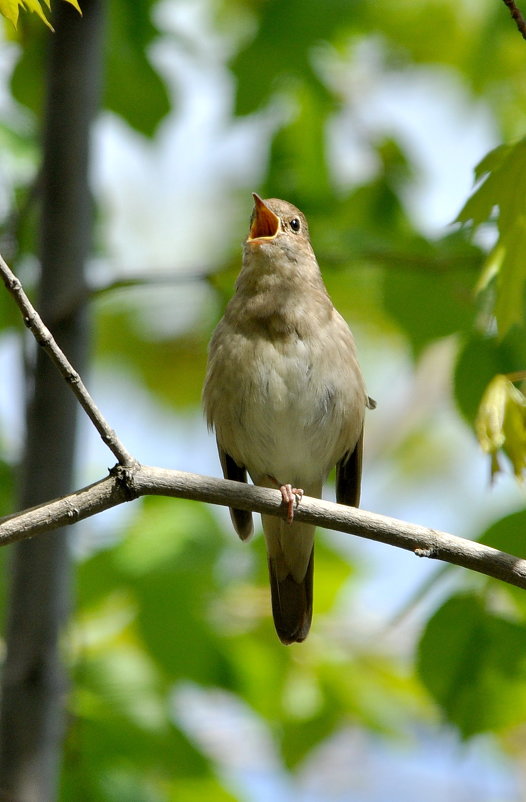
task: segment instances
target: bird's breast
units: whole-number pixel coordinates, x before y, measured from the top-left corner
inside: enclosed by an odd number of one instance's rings
[[[358,438],[363,419],[363,390],[359,381],[354,381],[346,356],[330,338],[302,338],[293,332],[280,338],[257,335],[248,336],[232,331],[226,340],[219,362],[222,375],[223,403],[217,404],[212,416],[219,442],[238,463],[245,465],[256,482],[265,476],[272,476],[279,482],[307,486],[322,483],[330,469],[349,447],[349,440]]]

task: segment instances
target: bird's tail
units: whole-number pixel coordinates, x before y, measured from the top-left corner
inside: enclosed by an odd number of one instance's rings
[[[312,616],[314,545],[314,525],[294,522],[290,525],[284,520],[274,516],[262,516],[267,548],[273,615],[275,627],[280,640],[286,644],[303,641],[309,632]]]

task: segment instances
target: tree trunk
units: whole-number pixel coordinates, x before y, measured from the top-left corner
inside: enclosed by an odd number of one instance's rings
[[[91,199],[88,184],[89,131],[99,98],[103,0],[82,0],[83,18],[66,2],[55,3],[53,22],[56,32],[51,34],[45,109],[41,195],[40,251],[41,271],[39,312],[76,368],[82,372],[86,361],[86,330],[84,266],[91,243]],[[56,798],[67,686],[60,650],[60,636],[70,608],[71,565],[66,530],[62,530],[14,546],[7,629],[7,653],[3,672],[0,717],[0,798],[28,802],[49,802]],[[21,509],[66,493],[72,488],[75,457],[77,402],[43,351],[38,352],[27,393],[26,446],[22,470],[19,504]]]

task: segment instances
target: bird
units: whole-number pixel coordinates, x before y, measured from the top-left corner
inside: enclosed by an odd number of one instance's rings
[[[367,394],[350,328],[330,300],[311,243],[305,215],[290,202],[274,198],[263,199],[253,192],[254,205],[235,291],[211,337],[202,399],[208,429],[214,430],[224,478],[247,483],[247,473],[256,486],[280,489],[284,507],[284,516],[261,515],[266,544],[274,625],[282,644],[305,641],[311,625],[313,596],[314,525],[294,520],[294,511],[304,495],[321,498],[322,487],[331,469],[336,465],[336,496],[338,503],[359,506],[365,410],[376,405]],[[233,526],[242,540],[248,539],[254,530],[251,511],[230,509]]]

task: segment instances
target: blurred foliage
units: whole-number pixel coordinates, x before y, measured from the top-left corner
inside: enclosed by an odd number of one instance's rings
[[[181,716],[174,699],[191,682],[211,707],[204,724],[214,728],[212,693],[217,689],[243,704],[247,720],[258,720],[274,746],[277,766],[294,773],[318,748],[345,727],[364,727],[398,737],[410,717],[431,722],[439,713],[466,737],[482,731],[509,732],[524,719],[526,699],[526,604],[523,591],[476,578],[469,590],[446,599],[423,628],[414,668],[386,647],[360,637],[348,620],[348,598],[362,574],[320,536],[316,556],[315,626],[306,644],[285,650],[277,641],[271,623],[263,539],[245,546],[223,532],[217,516],[198,504],[157,498],[141,501],[110,545],[79,559],[76,613],[64,645],[72,672],[71,718],[64,763],[62,797],[105,802],[236,799],[210,753]],[[474,190],[453,227],[437,236],[425,236],[408,213],[405,198],[419,167],[409,146],[391,133],[366,141],[374,168],[367,178],[345,184],[331,153],[330,125],[345,111],[351,129],[367,140],[359,110],[367,91],[368,69],[403,77],[442,69],[489,110],[504,141],[521,137],[525,46],[502,4],[492,1],[424,0],[420,2],[316,0],[209,0],[206,6],[211,32],[228,43],[221,49],[222,66],[235,88],[231,121],[274,114],[276,122],[267,137],[268,159],[261,192],[290,199],[306,212],[325,280],[336,306],[365,333],[403,343],[416,366],[446,337],[454,349],[452,397],[472,431],[476,420],[494,467],[503,449],[518,474],[524,465],[524,398],[510,381],[526,368],[524,320],[524,140],[494,149],[476,168]],[[105,293],[93,300],[95,366],[123,365],[142,391],[182,412],[198,407],[206,356],[206,342],[230,295],[238,267],[241,231],[235,230],[221,262],[211,260],[210,275],[195,277],[207,300],[186,326],[167,325],[192,302],[174,272],[174,303],[165,287],[148,296],[138,288]],[[152,56],[160,41],[210,64],[187,32],[176,37],[161,26],[168,4],[109,0],[105,54],[104,107],[156,146],[167,113],[182,113]],[[38,136],[47,30],[24,15],[14,40],[22,43],[11,78],[12,98],[26,110],[0,120],[0,144],[15,167],[8,183],[9,209],[0,220],[2,243],[29,290],[34,277],[35,197],[38,193]],[[499,520],[482,537],[488,544],[524,557],[524,511]],[[97,248],[107,284],[122,278],[108,258],[112,211],[106,207],[99,221]],[[16,467],[1,455],[0,500],[2,511],[9,509]],[[0,338],[20,325],[13,303],[0,292]],[[364,46],[373,47],[378,58],[353,72]],[[498,238],[489,248],[479,234],[488,229]]]
[[[298,652],[278,648],[271,618],[262,539],[257,540],[258,558],[242,574],[225,560],[225,538],[211,510],[192,502],[145,498],[125,538],[111,549],[99,551],[79,565],[76,615],[68,638],[73,660],[72,725],[68,743],[68,769],[65,776],[63,798],[68,799],[67,789],[83,785],[95,799],[120,799],[108,791],[122,775],[137,783],[138,792],[164,788],[165,796],[150,797],[176,799],[181,786],[201,778],[203,794],[213,776],[212,767],[186,735],[172,703],[174,690],[191,681],[204,689],[218,687],[241,695],[252,714],[261,716],[275,732],[284,763],[296,767],[318,743],[348,722],[360,721],[377,730],[388,731],[414,701],[414,681],[381,656],[335,646],[330,637],[317,634]],[[317,586],[314,613],[320,621],[327,615],[348,577],[350,567],[321,542],[317,546]],[[227,552],[244,546],[232,545],[229,534]]]
[[[486,258],[477,287],[480,293],[491,294],[491,308],[501,342],[513,328],[523,342],[526,292],[526,261],[523,256],[526,245],[526,204],[523,190],[526,180],[526,142],[522,140],[512,146],[501,145],[486,156],[475,169],[475,177],[479,184],[458,215],[458,221],[475,231],[481,226],[496,221],[499,236]],[[481,446],[491,456],[492,476],[501,469],[497,453],[502,452],[509,458],[516,476],[520,479],[526,466],[526,403],[523,394],[506,377],[497,372],[485,389],[481,400],[476,423],[476,430]],[[524,381],[526,360],[522,349],[521,361],[513,371],[517,381]]]
[[[487,155],[475,170],[475,177],[480,183],[459,214],[457,221],[470,224],[474,229],[496,218],[499,236],[496,243],[487,257],[479,283],[480,289],[485,289],[490,282],[495,282],[495,316],[500,335],[504,336],[512,326],[523,322],[526,278],[526,264],[523,254],[526,244],[526,201],[523,189],[526,183],[526,139],[512,146],[500,146]]]
[[[455,397],[460,410],[470,424],[474,425],[485,390],[495,376],[499,374],[517,374],[526,363],[526,341],[522,328],[515,327],[501,340],[487,331],[474,331],[468,334],[459,348],[455,370]]]
[[[108,4],[108,18],[106,26],[104,61],[104,107],[122,117],[129,125],[142,134],[152,137],[163,117],[170,111],[170,101],[164,81],[152,65],[150,54],[151,45],[159,36],[159,31],[152,21],[152,12],[155,5],[154,0],[135,0],[131,14],[129,4],[124,0],[112,0]],[[12,91],[15,98],[34,113],[37,121],[41,115],[43,104],[43,84],[41,77],[44,73],[49,33],[36,27],[31,20],[25,19],[21,25],[20,38],[25,43],[15,67],[11,82]]]
[[[470,736],[486,730],[499,730],[522,723],[526,714],[526,624],[495,613],[483,600],[474,595],[461,595],[450,598],[430,619],[419,645],[418,669],[423,681],[449,719],[457,725],[463,736]]]
[[[155,5],[154,0],[140,0],[134,2],[132,14],[127,0],[112,0],[108,4],[109,17],[106,36],[104,95],[103,100],[105,107],[121,116],[135,130],[147,136],[153,136],[160,122],[170,110],[171,105],[167,90],[163,80],[153,65],[150,56],[150,48],[160,32],[152,20],[152,12]]]
[[[14,477],[12,467],[6,461],[0,460],[0,518],[12,511],[14,500]],[[0,438],[0,445],[2,444],[2,440]]]

